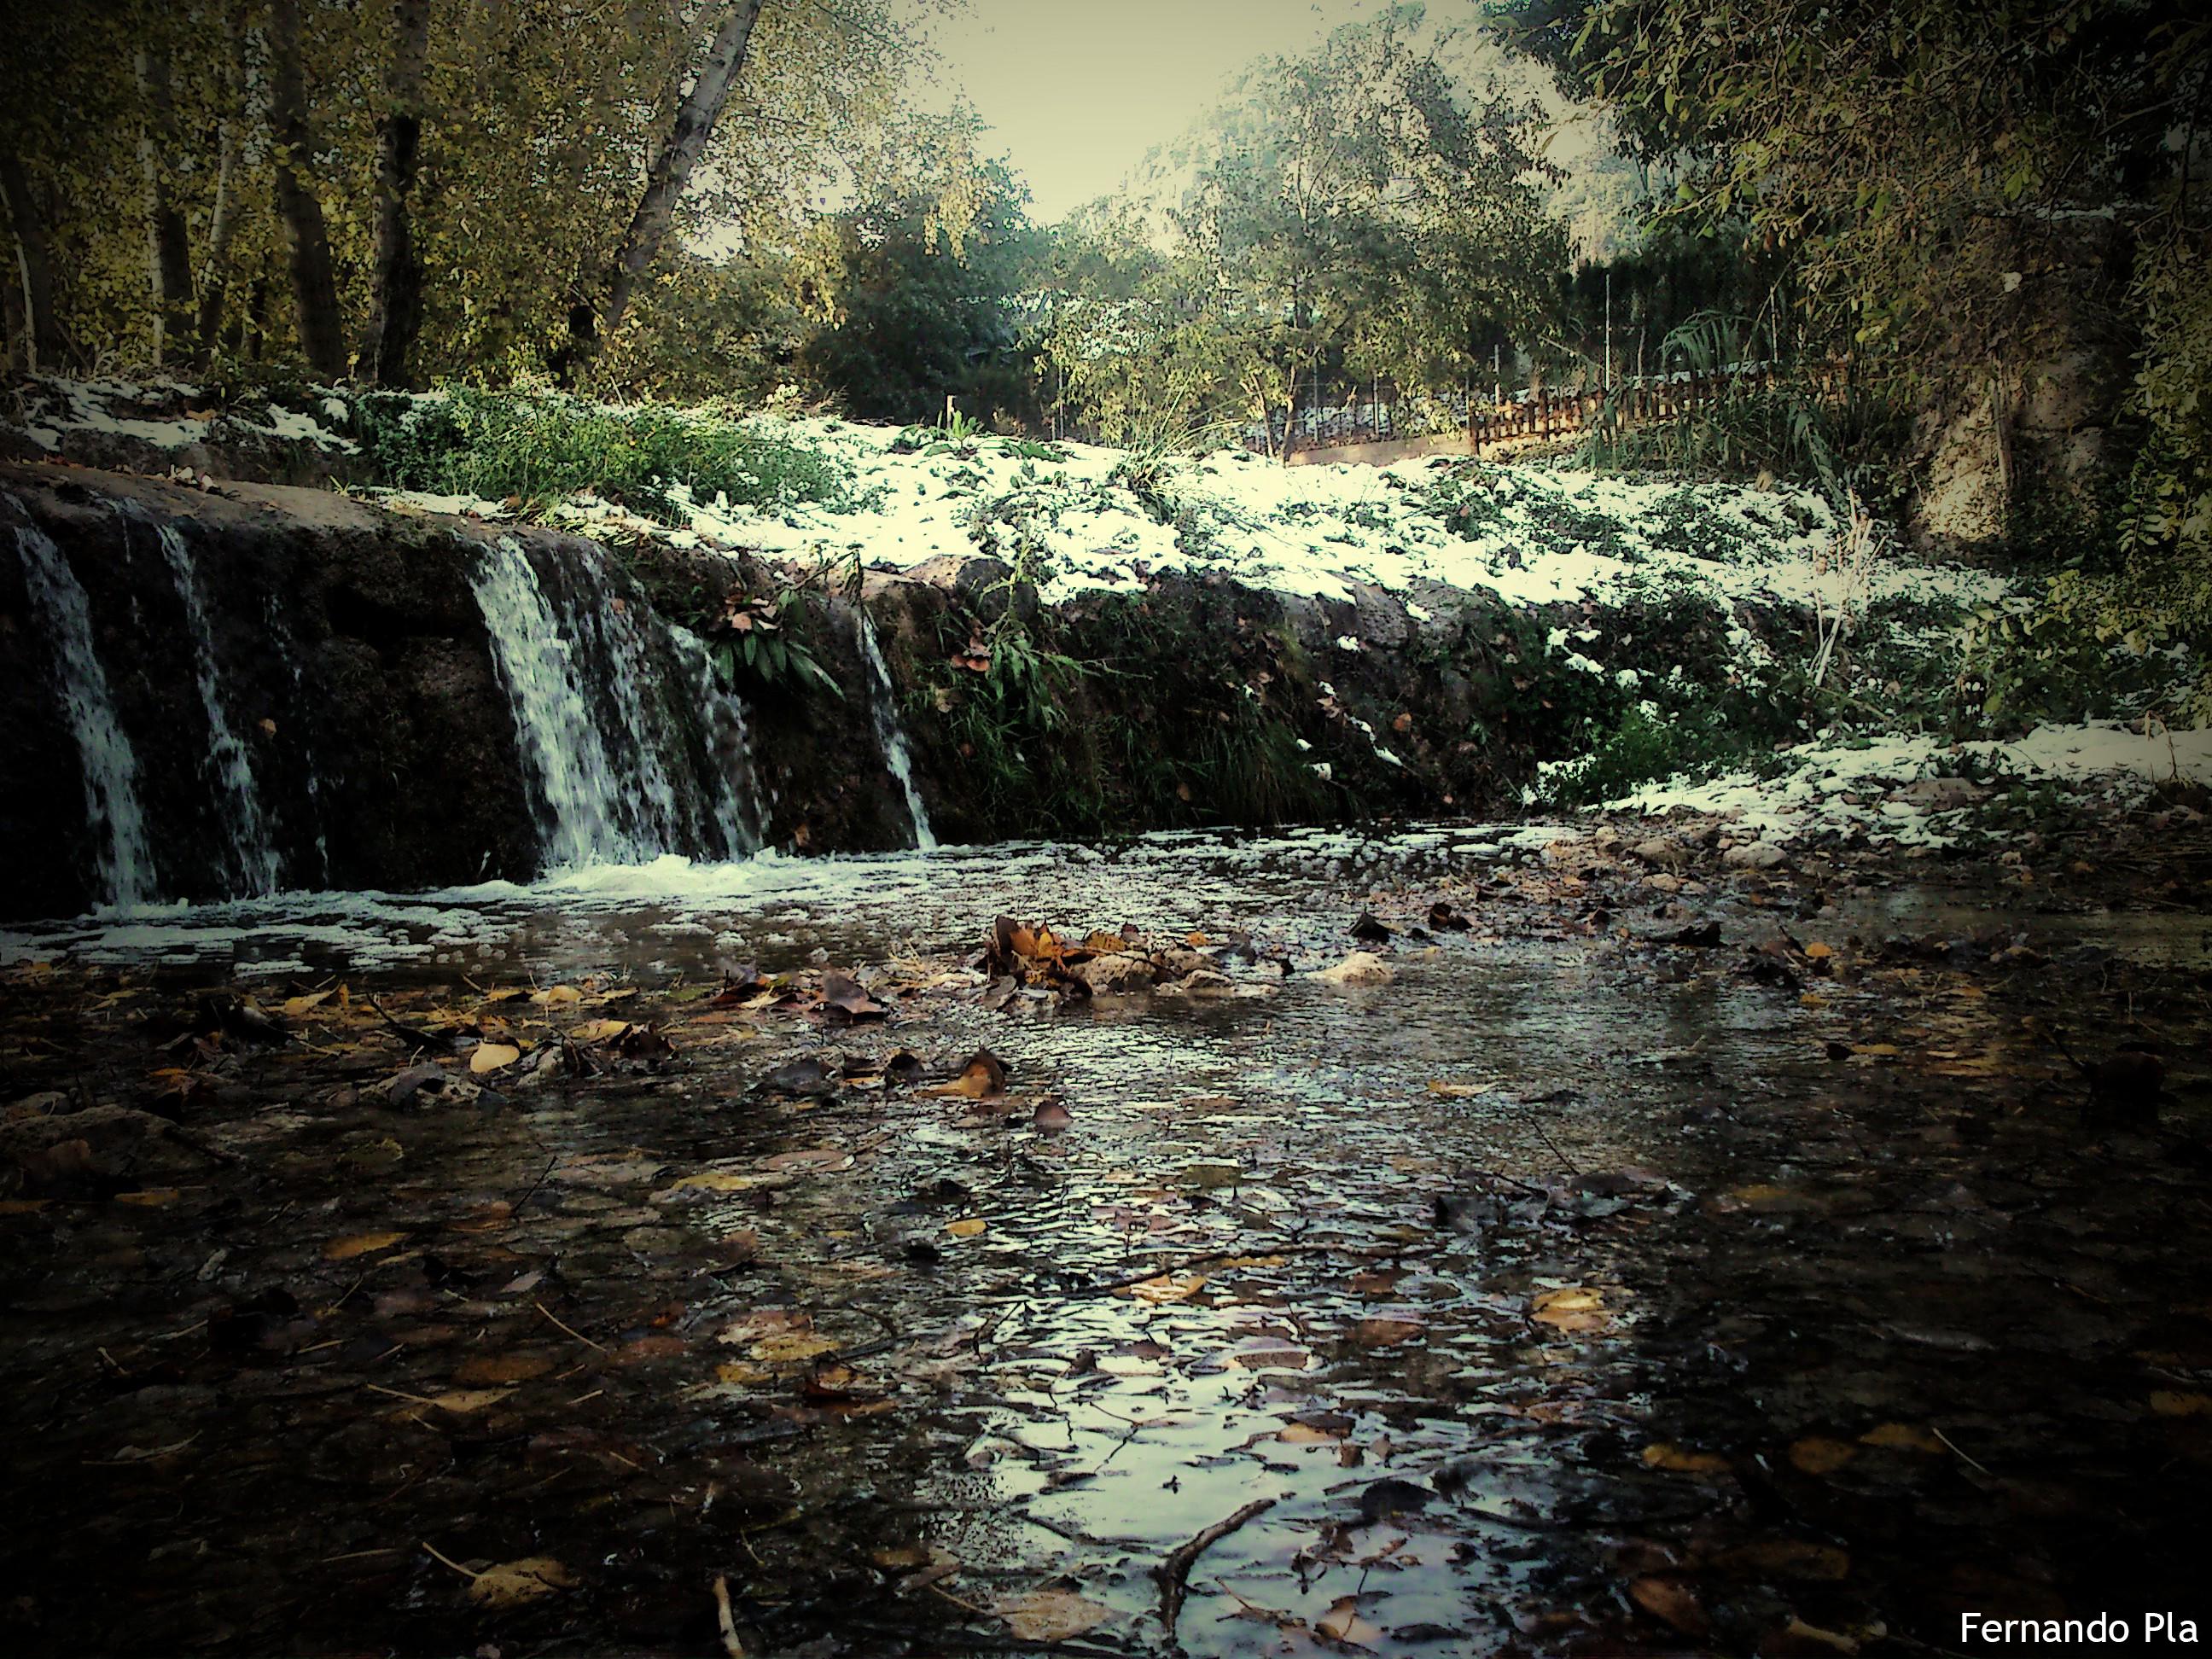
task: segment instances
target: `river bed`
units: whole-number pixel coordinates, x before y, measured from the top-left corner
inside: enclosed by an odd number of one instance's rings
[[[1899,873],[1881,884],[1701,882],[1670,898],[1609,855],[1546,856],[1564,830],[1458,826],[1378,839],[1319,833],[618,871],[405,898],[326,896],[53,924],[1,940],[14,1091],[42,1119],[112,1102],[179,1127],[86,1135],[87,1162],[34,1153],[3,1207],[12,1650],[779,1654],[1920,1652],[1949,1640],[1959,1613],[2119,1612],[2189,1602],[2197,1492],[2212,1447],[2201,917],[2033,915]],[[1131,927],[1210,964],[1190,986],[1077,1000],[973,969],[999,915],[1070,931]],[[2151,1024],[2175,1057],[2157,1124],[2100,1119],[2027,1016]],[[222,1027],[225,986],[297,1009],[281,1046]],[[1371,983],[1328,983],[1363,911],[1390,930]],[[583,1074],[471,1066],[471,1042],[543,1054],[568,1033]],[[852,971],[889,1014],[843,1024],[818,1001],[822,970]],[[394,1096],[426,1033],[455,1046],[435,1085]],[[1004,1062],[1004,1087],[957,1092],[977,1049]],[[1723,945],[1668,942],[1709,919]],[[1427,925],[1440,897],[1472,925]]]

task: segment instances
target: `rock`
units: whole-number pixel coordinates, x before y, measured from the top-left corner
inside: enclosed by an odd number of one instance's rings
[[[1368,986],[1389,983],[1396,977],[1396,970],[1373,952],[1359,951],[1352,954],[1334,967],[1319,972],[1314,976],[1323,982],[1349,986]]]
[[[1675,867],[1686,862],[1687,854],[1678,843],[1663,838],[1655,837],[1638,843],[1631,849],[1636,857],[1648,864],[1662,867]]]
[[[1180,989],[1193,995],[1233,995],[1236,990],[1235,983],[1228,975],[1212,969],[1201,969],[1188,975],[1180,982]]]
[[[1101,956],[1077,966],[1073,971],[1094,994],[1131,994],[1150,989],[1155,975],[1152,963],[1142,957],[1124,953]]]
[[[1775,844],[1761,841],[1740,844],[1731,848],[1723,854],[1723,862],[1728,867],[1739,870],[1764,871],[1776,869],[1786,861],[1786,854],[1783,848]]]

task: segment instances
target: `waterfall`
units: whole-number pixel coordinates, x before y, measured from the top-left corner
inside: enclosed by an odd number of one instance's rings
[[[263,815],[247,751],[231,728],[222,706],[211,625],[191,555],[180,533],[172,526],[161,525],[157,536],[184,606],[191,641],[197,688],[211,738],[206,765],[213,775],[228,842],[226,851],[237,890],[250,896],[274,892],[278,885],[278,860]]]
[[[52,539],[33,528],[19,527],[15,534],[32,610],[53,647],[57,689],[80,756],[84,781],[88,839],[97,849],[99,886],[108,902],[119,907],[142,903],[152,896],[158,878],[137,792],[137,769],[134,755],[117,718],[104,672],[96,654],[87,594]]]
[[[501,538],[480,559],[471,580],[513,710],[520,745],[537,787],[541,844],[548,863],[557,866],[634,860],[642,850],[623,832],[618,781],[578,673],[572,644],[564,638],[533,568],[513,538]]]
[[[678,655],[690,674],[705,720],[710,802],[726,857],[735,859],[758,850],[765,840],[771,816],[762,795],[743,703],[738,696],[722,684],[704,641],[686,629],[671,623],[670,634]]]
[[[856,605],[860,646],[869,677],[872,719],[886,769],[902,793],[916,848],[925,852],[936,850],[939,844],[931,828],[927,811],[913,778],[910,751],[896,710],[895,689],[865,605]]]
[[[297,645],[275,592],[266,596],[264,626],[290,682],[295,719],[312,704]],[[322,779],[316,758],[319,745],[312,732],[300,747],[305,790],[315,831],[314,839],[319,886],[328,887],[330,881],[330,859]]]

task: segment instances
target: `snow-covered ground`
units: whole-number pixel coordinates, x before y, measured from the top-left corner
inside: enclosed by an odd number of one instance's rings
[[[1814,742],[1779,752],[1767,768],[1695,781],[1679,777],[1647,786],[1607,805],[1607,808],[1656,813],[1675,811],[1723,815],[1767,841],[1786,842],[1832,834],[1842,839],[1942,848],[1955,842],[1978,805],[2007,784],[2061,783],[2073,794],[2132,801],[2162,782],[2212,785],[2212,729],[2168,730],[2154,722],[2125,725],[2042,725],[2017,740],[1952,743],[1924,735]]]
[[[808,504],[761,509],[693,502],[692,535],[799,560],[860,555],[870,564],[905,569],[945,555],[1030,556],[1048,600],[1089,589],[1133,590],[1160,573],[1220,574],[1254,586],[1328,598],[1347,598],[1353,581],[1406,593],[1425,581],[1488,591],[1529,605],[1612,599],[1680,583],[1723,600],[1837,604],[1849,580],[1831,556],[1838,528],[1826,501],[1809,490],[1630,480],[1586,471],[1425,459],[1382,468],[1351,465],[1285,467],[1243,450],[1166,460],[1139,495],[1125,452],[1066,442],[1048,447],[1052,458],[994,438],[900,453],[900,430],[825,420],[790,422],[788,434],[838,459],[855,478],[849,511]],[[1967,605],[2001,595],[2005,584],[1984,571],[1882,560],[1857,602],[1905,599]]]
[[[831,458],[852,479],[844,503],[745,507],[672,490],[690,522],[673,530],[586,493],[554,505],[546,516],[569,527],[755,551],[804,562],[858,556],[869,566],[904,570],[946,554],[1024,559],[1048,600],[1094,589],[1134,591],[1161,573],[1214,574],[1288,592],[1343,599],[1357,581],[1407,594],[1434,581],[1532,605],[1615,600],[1681,586],[1725,603],[1867,604],[1899,598],[1966,607],[2000,597],[2005,584],[1986,572],[1881,558],[1859,586],[1832,556],[1838,528],[1826,502],[1809,490],[1625,478],[1565,469],[1424,459],[1382,468],[1348,465],[1286,467],[1242,449],[1138,464],[1125,452],[1067,442],[1041,447],[992,437],[914,444],[920,429],[754,416],[763,434]],[[313,414],[269,403],[216,411],[189,384],[112,380],[32,382],[0,420],[41,451],[60,453],[72,433],[131,441],[165,453],[243,438],[288,441],[328,453],[356,453],[343,392],[314,394]],[[459,495],[374,491],[399,510],[507,517],[502,504]]]

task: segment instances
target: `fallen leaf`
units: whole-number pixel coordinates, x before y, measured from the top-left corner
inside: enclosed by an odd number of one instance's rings
[[[979,1236],[986,1231],[988,1224],[982,1218],[970,1218],[953,1221],[946,1224],[945,1231],[953,1237],[964,1239]]]
[[[1003,1063],[988,1049],[979,1049],[969,1059],[958,1078],[951,1083],[920,1092],[937,1097],[961,1097],[981,1100],[1004,1096],[1006,1085],[1006,1074]]]
[[[494,1042],[480,1042],[471,1053],[470,1061],[471,1073],[481,1075],[501,1069],[514,1063],[521,1057],[521,1049],[513,1045]]]
[[[1627,1588],[1630,1599],[1644,1612],[1685,1636],[1701,1638],[1710,1632],[1710,1620],[1692,1589],[1677,1579],[1648,1576],[1633,1580]]]
[[[851,1168],[854,1161],[852,1154],[833,1146],[794,1151],[771,1156],[761,1160],[760,1168],[772,1172],[815,1174],[835,1173]]]
[[[609,1018],[598,1018],[583,1022],[568,1029],[567,1035],[574,1042],[590,1044],[609,1042],[620,1037],[632,1028],[629,1022]]]
[[[580,1002],[582,999],[582,993],[578,988],[567,985],[555,985],[540,990],[533,994],[531,1000],[536,1005],[544,1006]]]
[[[2149,1397],[2150,1408],[2158,1415],[2172,1418],[2182,1418],[2212,1415],[2212,1396],[2203,1393],[2169,1391],[2154,1391]]]
[[[533,1557],[497,1565],[474,1577],[467,1591],[469,1599],[484,1606],[506,1607],[522,1604],[574,1586],[576,1581],[572,1572],[561,1562],[551,1557]]]
[[[1860,1437],[1860,1443],[1883,1449],[1907,1450],[1942,1455],[1947,1450],[1941,1440],[1927,1429],[1899,1423],[1880,1425]]]
[[[1127,1287],[1125,1292],[1136,1299],[1154,1304],[1162,1304],[1185,1301],[1196,1294],[1207,1282],[1205,1275],[1194,1274],[1162,1275]]]
[[[1641,1455],[1647,1467],[1670,1473],[1724,1475],[1730,1473],[1731,1466],[1726,1458],[1717,1454],[1692,1451],[1677,1445],[1662,1443],[1645,1446]]]
[[[1601,1328],[1607,1322],[1601,1293],[1587,1287],[1570,1286],[1543,1291],[1531,1300],[1531,1318],[1567,1334]]]
[[[1856,1449],[1848,1443],[1821,1437],[1808,1437],[1793,1443],[1789,1449],[1790,1461],[1794,1467],[1805,1473],[1815,1475],[1829,1474],[1850,1463],[1856,1456]]]
[[[1315,1623],[1314,1629],[1317,1634],[1330,1640],[1359,1646],[1374,1646],[1384,1638],[1384,1632],[1381,1628],[1361,1616],[1358,1610],[1356,1597],[1346,1596],[1339,1599]]]
[[[991,1610],[1004,1621],[1016,1640],[1034,1643],[1056,1643],[1080,1636],[1112,1617],[1109,1609],[1066,1589],[1045,1589],[994,1601]]]
[[[135,1191],[120,1192],[114,1194],[113,1202],[137,1207],[163,1207],[176,1201],[180,1195],[177,1188],[156,1188]]]
[[[407,1235],[403,1231],[386,1231],[360,1234],[337,1238],[325,1244],[323,1254],[326,1260],[341,1261],[383,1251],[401,1242]]]
[[[287,999],[281,1006],[281,1012],[288,1018],[299,1018],[318,1008],[335,993],[327,989]]]

